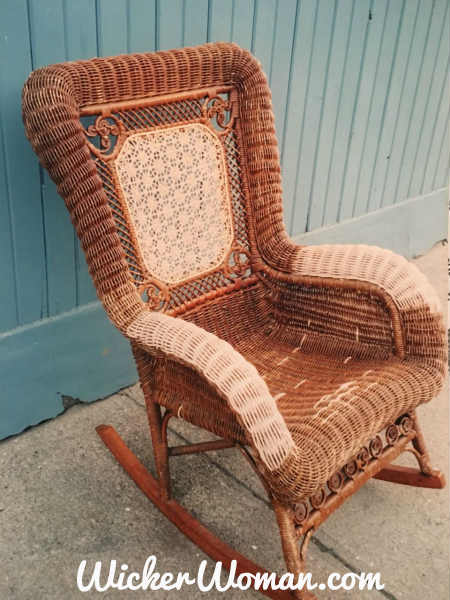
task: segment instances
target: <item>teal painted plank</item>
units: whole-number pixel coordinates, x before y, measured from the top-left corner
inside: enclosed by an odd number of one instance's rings
[[[232,41],[244,48],[250,51],[252,44],[253,25],[254,15],[254,0],[233,0],[233,6]]]
[[[16,275],[17,295],[17,312],[19,324],[28,323],[43,317],[47,311],[47,300],[45,254],[42,224],[43,220],[40,191],[40,180],[38,163],[25,136],[21,116],[21,92],[24,82],[32,69],[28,24],[27,6],[25,0],[18,0],[14,2],[8,2],[2,6],[0,24],[0,109],[3,133],[3,146],[5,169],[8,185]]]
[[[96,0],[97,4],[97,23],[98,51],[100,56],[111,56],[128,52],[128,24],[129,16],[127,0]]]
[[[403,151],[405,147],[408,131],[412,124],[411,119],[417,94],[421,92],[419,88],[420,76],[424,61],[426,47],[428,43],[431,29],[433,3],[420,3],[413,35],[411,48],[409,53],[397,118],[394,127],[393,138],[389,154],[390,158],[388,162],[382,194],[382,206],[389,205],[406,198],[396,198],[398,174],[402,169]]]
[[[221,41],[230,41],[232,33],[233,7],[233,0],[209,0],[208,27],[208,41],[212,42]],[[200,20],[203,16],[201,13],[197,13]]]
[[[10,201],[7,177],[2,119],[0,113],[0,279],[1,283],[0,304],[0,331],[6,331],[15,327],[18,325],[17,305],[17,292],[15,276],[14,251],[13,250],[14,243],[12,235]]]
[[[276,21],[277,7],[277,0],[255,0],[254,19],[252,45],[252,51],[260,61],[263,69],[270,83],[272,68],[272,55],[274,43],[274,37]]]
[[[90,402],[109,395],[138,380],[129,345],[125,338],[112,327],[99,303],[94,303],[61,316],[45,320],[0,336],[0,378],[3,390],[8,390],[0,396],[0,439],[19,432],[25,428],[57,415],[63,411],[63,395],[85,402]]]
[[[275,118],[275,125],[280,149],[283,143],[286,101],[288,92],[291,62],[291,57],[294,39],[294,32],[296,24],[297,10],[297,4],[296,0],[287,0],[277,5],[277,10],[271,72],[271,84],[273,106]]]
[[[97,51],[96,16],[95,3],[90,0],[78,0],[74,2],[63,0],[63,12],[66,52],[68,60],[88,59],[97,56]]]
[[[354,4],[343,78],[342,83],[342,94],[337,118],[334,148],[329,174],[325,210],[325,223],[334,222],[340,219],[340,213],[342,206],[342,187],[347,167],[355,110],[359,96],[361,81],[361,68],[364,60],[367,43],[369,26],[369,14],[372,4],[369,0],[362,1],[358,0]]]
[[[292,61],[291,78],[288,95],[286,121],[282,152],[283,161],[282,168],[284,195],[284,217],[287,228],[292,232],[292,218],[295,202],[296,177],[298,170],[299,155],[298,150],[301,138],[303,117],[307,96],[313,35],[316,18],[316,5],[311,2],[301,2],[296,24],[295,39]],[[298,199],[298,202],[304,202],[306,199]]]
[[[343,178],[340,205],[340,219],[344,220],[353,216],[355,212],[356,195],[361,169],[361,161],[367,141],[367,132],[374,95],[374,89],[383,34],[386,23],[388,2],[384,0],[378,0],[372,4],[370,11],[371,17],[368,22],[367,42],[365,48],[364,59],[361,66],[359,91],[354,111],[354,118],[351,127],[351,135],[345,173]]]
[[[371,189],[372,177],[378,151],[378,146],[387,104],[387,95],[392,77],[392,67],[396,52],[399,28],[404,3],[388,1],[388,11],[386,16],[381,47],[376,67],[375,84],[373,90],[373,100],[371,104],[369,120],[366,128],[365,141],[362,153],[360,169],[358,176],[358,183],[355,196],[354,211],[355,216],[363,214],[370,211],[369,201]],[[334,222],[334,214],[331,210],[331,206],[327,205],[326,212],[328,213],[324,223],[330,224]]]
[[[407,137],[404,144],[401,168],[397,174],[397,188],[394,195],[400,200],[408,197],[408,190],[413,175],[414,159],[421,141],[421,133],[424,127],[425,120],[429,117],[428,105],[432,81],[444,29],[449,27],[448,17],[449,5],[448,0],[437,0],[434,6],[430,31],[424,54],[424,58],[418,81],[417,91],[414,102],[414,107],[408,127]],[[441,185],[434,185],[434,190]]]
[[[65,36],[66,54],[68,60],[87,59],[97,55],[97,40],[95,4],[90,0],[79,0],[75,2],[64,2],[63,11],[66,35]],[[74,237],[75,278],[76,284],[76,305],[79,306],[94,301],[97,297],[87,266],[86,261],[75,232]]]
[[[449,182],[450,169],[449,165],[450,159],[450,111],[448,111],[447,118],[442,133],[442,138],[439,146],[438,159],[436,162],[436,166],[433,178],[433,182],[432,185],[433,189],[437,189],[448,186]]]
[[[421,188],[423,194],[433,188],[436,170],[441,154],[440,153],[443,146],[443,136],[446,137],[449,130],[445,128],[448,121],[449,105],[450,77],[450,70],[447,70],[447,77],[444,83],[442,95],[439,110],[436,116],[436,123],[430,148],[425,165],[423,181]],[[447,66],[450,68],[450,61]],[[445,185],[449,185],[447,180]]]
[[[166,50],[174,48],[180,48],[183,44],[183,18],[184,14],[183,5],[183,0],[158,0],[157,5],[157,48],[160,50]]]
[[[340,223],[295,236],[294,241],[299,244],[305,245],[328,244],[366,244],[378,246],[389,249],[408,258],[412,258],[426,253],[437,241],[444,240],[447,236],[447,190],[438,190],[424,196],[407,200]]]
[[[128,0],[128,52],[153,52],[156,48],[156,0]]]
[[[43,201],[48,287],[48,312],[50,316],[62,313],[75,307],[77,303],[75,264],[75,245],[73,228],[63,201],[56,191],[56,187],[44,171],[41,189]],[[65,18],[62,0],[30,0],[31,38],[34,68],[49,64],[67,60],[67,53],[65,35]]]
[[[314,229],[321,226],[325,217],[325,210],[327,202],[328,182],[332,158],[335,150],[338,115],[343,93],[342,84],[349,40],[353,1],[349,0],[340,0],[337,4],[337,9],[326,86],[323,108],[322,124],[319,137],[318,149],[316,158],[317,168],[314,183],[313,195],[310,213],[310,228]],[[336,217],[338,208],[336,204],[334,220]]]
[[[401,25],[396,44],[396,52],[392,67],[392,75],[389,87],[384,117],[379,134],[378,150],[371,180],[371,187],[369,201],[369,208],[373,210],[383,206],[383,194],[384,182],[390,158],[395,128],[401,106],[402,94],[404,86],[405,76],[412,45],[413,37],[417,24],[419,5],[419,0],[409,0],[405,3],[401,21]]]
[[[429,97],[427,105],[427,116],[424,120],[423,127],[421,130],[420,142],[417,146],[413,164],[411,181],[407,193],[408,197],[414,196],[420,194],[424,183],[425,170],[432,146],[434,134],[436,130],[437,119],[441,102],[444,95],[448,99],[448,88],[446,88],[446,79],[448,75],[449,67],[450,33],[450,28],[447,11],[447,17],[442,37],[440,41],[440,46],[431,84],[429,90]]]
[[[66,55],[65,30],[66,26],[64,13],[63,0],[28,0],[30,20],[30,34],[32,47],[33,67],[36,68],[57,62],[67,60]]]
[[[326,0],[321,0],[318,5],[317,21],[313,41],[313,51],[310,69],[311,76],[309,82],[308,95],[303,118],[303,128],[300,149],[301,160],[298,168],[296,189],[295,193],[297,200],[293,216],[292,231],[298,233],[309,229],[308,216],[313,200],[313,186],[317,163],[316,162],[323,114],[324,98],[327,82],[331,54],[337,3]]]
[[[206,42],[208,34],[208,0],[184,0],[184,21],[183,42],[185,46],[195,46]]]

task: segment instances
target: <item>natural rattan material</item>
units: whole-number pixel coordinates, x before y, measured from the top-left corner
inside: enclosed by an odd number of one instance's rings
[[[389,251],[363,246],[298,247],[289,240],[283,225],[279,161],[269,88],[259,64],[249,53],[231,44],[211,44],[199,47],[154,54],[139,54],[50,66],[32,73],[23,91],[23,113],[27,134],[44,167],[49,171],[64,198],[85,251],[97,292],[114,324],[131,340],[148,404],[156,400],[192,422],[224,437],[251,445],[267,485],[283,503],[293,506],[301,499],[312,494],[383,428],[439,392],[446,363],[446,338],[436,296],[417,269]],[[114,179],[114,162],[128,134],[189,122],[207,125],[222,144],[227,163],[234,237],[230,251],[220,265],[200,274],[193,268],[190,281],[178,286],[150,277],[135,232]],[[79,113],[98,116],[96,122],[85,130]],[[101,147],[92,144],[97,135]]]

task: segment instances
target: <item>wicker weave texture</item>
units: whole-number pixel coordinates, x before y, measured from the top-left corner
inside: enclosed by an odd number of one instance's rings
[[[147,402],[157,401],[216,434],[251,445],[273,494],[289,505],[319,489],[335,471],[390,422],[437,395],[445,375],[446,353],[445,332],[436,296],[423,276],[405,260],[383,249],[363,246],[298,247],[287,236],[283,225],[280,170],[270,92],[259,64],[249,53],[232,44],[209,44],[199,47],[152,54],[140,54],[54,65],[34,72],[24,86],[23,111],[26,132],[44,167],[49,171],[67,205],[83,246],[96,289],[111,320],[132,342]],[[127,212],[126,196],[117,180],[117,157],[128,136],[196,122],[210,127],[222,146],[226,164],[233,232],[232,247],[220,266],[179,285],[169,285],[148,272],[135,222]],[[80,120],[80,113],[98,116],[87,129]],[[91,142],[97,136],[104,148]]]

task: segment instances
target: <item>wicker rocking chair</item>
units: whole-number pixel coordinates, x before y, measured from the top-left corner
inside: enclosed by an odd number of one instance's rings
[[[437,296],[422,274],[403,258],[377,247],[343,245],[297,246],[286,235],[282,218],[281,178],[270,91],[258,61],[236,45],[219,43],[173,51],[72,62],[45,67],[32,73],[23,91],[23,113],[27,135],[44,168],[48,169],[66,203],[86,255],[97,292],[113,324],[130,340],[146,401],[158,478],[151,476],[111,426],[98,426],[99,436],[144,493],[185,534],[216,561],[238,561],[238,573],[265,571],[221,542],[172,498],[169,480],[169,457],[232,447],[240,449],[262,481],[275,510],[288,572],[303,572],[309,538],[333,511],[370,478],[436,489],[444,486],[442,474],[432,469],[414,409],[437,395],[443,382],[446,362],[446,338]],[[189,446],[167,447],[167,425],[171,418],[182,418],[221,438]],[[390,465],[405,449],[415,453],[419,469]],[[263,593],[272,598],[312,598],[311,594],[270,590]]]

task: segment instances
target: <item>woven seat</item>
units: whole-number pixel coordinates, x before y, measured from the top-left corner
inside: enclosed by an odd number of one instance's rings
[[[194,311],[184,317],[217,335],[223,337],[253,365],[266,383],[298,449],[297,463],[298,475],[289,488],[281,487],[278,473],[272,490],[275,495],[292,504],[321,488],[336,470],[344,466],[383,429],[424,402],[431,400],[440,388],[443,366],[439,360],[430,368],[431,359],[412,355],[401,359],[392,352],[392,335],[389,316],[380,303],[367,297],[359,310],[340,294],[334,298],[342,315],[347,303],[347,315],[325,327],[320,323],[326,304],[331,311],[333,305],[333,291],[326,294],[314,288],[304,291],[299,303],[291,306],[292,316],[289,326],[286,319],[264,309],[267,293],[265,285],[257,284],[244,292],[222,299],[220,303]],[[174,361],[164,361],[155,365],[155,381],[159,402],[188,420],[221,436],[244,443],[252,441],[211,385],[207,385],[200,375]],[[315,477],[311,472],[311,462],[316,466]],[[310,475],[306,478],[302,476],[305,469]]]
[[[96,290],[112,322],[130,341],[147,407],[158,478],[148,473],[110,425],[97,428],[102,439],[145,494],[187,535],[214,558],[229,566],[237,558],[238,573],[261,572],[260,568],[216,538],[171,498],[169,457],[237,446],[264,484],[276,514],[288,570],[296,574],[304,570],[304,555],[311,535],[326,518],[371,477],[423,487],[443,487],[443,477],[431,468],[414,408],[436,396],[443,383],[446,365],[446,336],[436,294],[420,272],[402,257],[376,247],[344,245],[298,246],[286,235],[282,215],[281,179],[270,92],[257,59],[235,45],[218,43],[166,52],[130,55],[53,65],[33,72],[23,90],[23,113],[26,132],[44,167],[49,171],[65,201],[83,247]],[[224,439],[178,447],[168,447],[167,428],[170,418],[182,418]],[[390,465],[409,444],[419,463],[420,470]],[[293,598],[288,592],[268,591],[271,598]],[[304,538],[300,554],[295,544],[300,537]],[[299,592],[295,597],[307,599],[313,596]]]

